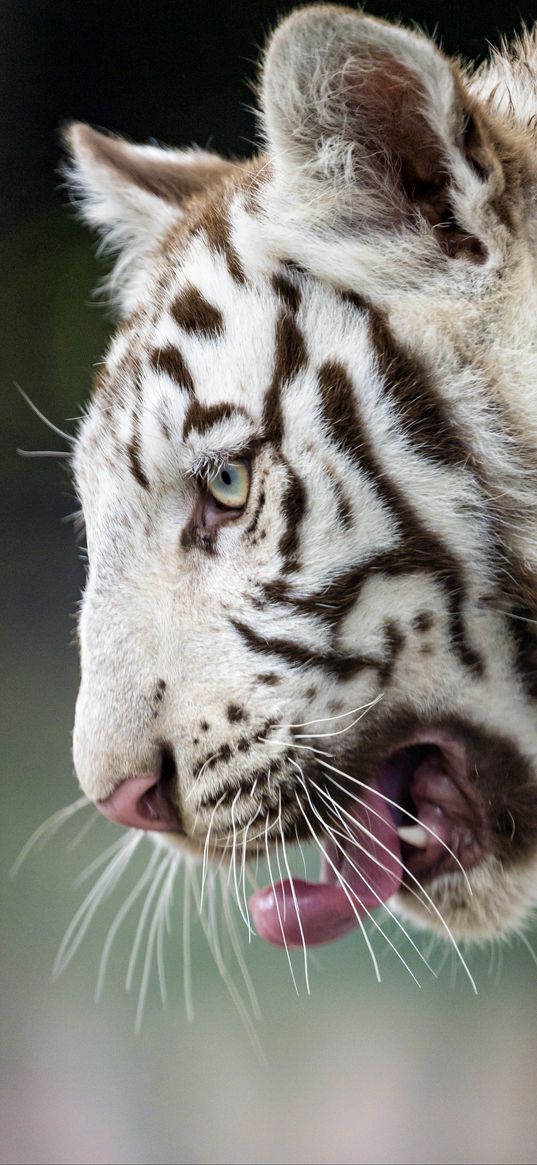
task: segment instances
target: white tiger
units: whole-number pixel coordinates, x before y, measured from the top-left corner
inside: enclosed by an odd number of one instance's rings
[[[537,286],[537,38],[530,34],[477,71],[463,70],[423,35],[329,4],[301,9],[283,21],[268,44],[260,84],[265,153],[240,165],[202,151],[138,146],[78,124],[69,127],[70,182],[83,214],[118,256],[111,282],[123,319],[101,370],[76,444],[75,473],[87,527],[89,570],[80,621],[82,677],[76,713],[73,756],[82,790],[109,818],[211,861],[232,853],[273,855],[283,876],[249,901],[256,928],[271,943],[321,943],[344,934],[380,903],[442,933],[476,937],[503,933],[522,925],[537,897]],[[288,851],[303,839],[317,844],[324,858],[319,883],[288,876]]]

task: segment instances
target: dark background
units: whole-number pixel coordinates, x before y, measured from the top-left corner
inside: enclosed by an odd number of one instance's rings
[[[387,981],[378,989],[359,939],[350,938],[320,953],[313,974],[313,999],[295,998],[284,961],[277,952],[255,944],[247,952],[265,1014],[258,1030],[269,1060],[259,1067],[196,929],[193,933],[194,1027],[186,1024],[181,982],[180,893],[174,911],[175,927],[167,952],[171,1007],[164,1016],[152,985],[142,1040],[133,1037],[135,999],[123,995],[123,979],[136,921],[119,938],[103,1001],[97,1009],[91,999],[100,952],[114,910],[103,908],[73,964],[57,986],[48,982],[55,951],[82,894],[71,887],[78,873],[117,833],[103,821],[74,849],[68,849],[79,826],[67,826],[8,883],[7,870],[32,828],[77,795],[70,761],[70,730],[78,677],[72,618],[83,575],[67,515],[75,508],[63,461],[20,458],[16,448],[66,450],[60,439],[47,431],[13,388],[16,381],[54,422],[72,432],[87,392],[91,366],[100,357],[112,322],[90,296],[101,272],[92,241],[68,209],[58,176],[59,126],[65,119],[82,119],[139,140],[188,145],[194,142],[237,156],[251,153],[256,135],[250,88],[259,48],[276,17],[295,5],[250,2],[3,0],[0,36],[2,154],[1,177],[0,303],[3,316],[0,351],[3,450],[0,477],[3,529],[2,665],[5,717],[1,819],[3,834],[3,1053],[7,1103],[3,1121],[6,1162],[387,1161],[534,1162],[537,1139],[535,1076],[537,969],[521,941],[470,956],[481,994],[475,999],[449,957],[438,981],[418,990],[392,956],[382,963]],[[415,21],[437,33],[447,51],[475,59],[537,14],[535,3],[370,2],[367,12]],[[439,969],[446,957],[439,948],[431,956]]]

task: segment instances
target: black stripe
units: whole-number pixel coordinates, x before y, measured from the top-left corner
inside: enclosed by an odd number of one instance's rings
[[[409,572],[428,572],[444,587],[447,602],[451,644],[464,666],[480,674],[484,671],[483,660],[470,644],[463,616],[463,606],[466,595],[463,573],[456,560],[439,537],[428,530],[410,504],[378,461],[367,431],[358,413],[352,382],[343,366],[335,361],[326,361],[318,371],[321,403],[327,428],[334,443],[351,458],[354,463],[369,480],[382,500],[396,518],[405,555],[409,558]]]
[[[183,440],[187,437],[193,429],[202,435],[221,420],[240,416],[249,419],[245,409],[239,405],[223,402],[207,406],[194,399],[189,405],[185,418],[183,430]]]
[[[444,401],[434,387],[422,361],[396,338],[389,323],[387,313],[370,303],[355,292],[342,292],[341,298],[362,312],[367,312],[371,340],[374,347],[376,362],[384,383],[384,387],[397,413],[398,420],[408,440],[418,447],[420,455],[425,456],[428,460],[449,466],[466,464],[468,460],[468,446],[448,410]]]
[[[149,358],[151,367],[156,371],[165,373],[190,395],[194,394],[194,386],[191,374],[179,349],[171,345],[166,345],[152,351]]]
[[[334,675],[343,680],[350,679],[367,668],[382,669],[383,661],[373,657],[364,655],[346,655],[332,651],[319,651],[289,639],[270,638],[260,635],[241,620],[231,618],[231,624],[251,650],[263,655],[275,656],[292,665],[305,665],[319,667],[329,674]]]

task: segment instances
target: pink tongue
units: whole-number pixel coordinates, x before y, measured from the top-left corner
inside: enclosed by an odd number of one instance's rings
[[[358,925],[359,919],[371,909],[380,905],[392,896],[400,886],[402,874],[399,838],[388,810],[381,798],[371,790],[364,794],[364,806],[360,808],[360,820],[353,822],[347,817],[345,826],[331,823],[332,831],[338,829],[337,840],[324,838],[323,882],[315,883],[302,880],[285,881],[256,892],[250,899],[250,906],[257,931],[266,941],[279,946],[299,946],[303,940],[309,945],[318,945],[339,938]]]

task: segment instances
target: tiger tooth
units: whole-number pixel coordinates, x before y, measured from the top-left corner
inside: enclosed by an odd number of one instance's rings
[[[401,840],[417,848],[426,848],[428,841],[428,833],[421,825],[415,824],[416,825],[398,827],[397,832]]]

